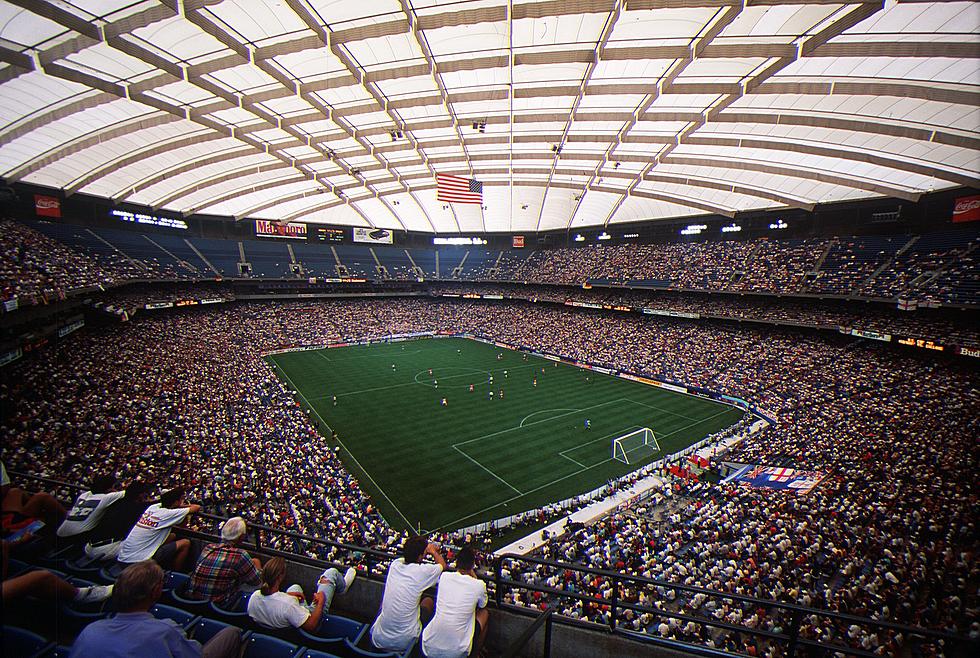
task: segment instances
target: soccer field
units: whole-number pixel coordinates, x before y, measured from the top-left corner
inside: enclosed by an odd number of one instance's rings
[[[462,338],[443,338],[285,353],[267,357],[274,369],[310,405],[312,420],[337,432],[343,460],[390,524],[397,528],[454,529],[513,514],[589,491],[661,457],[675,452],[737,421],[744,412],[732,407]],[[661,451],[645,449],[631,455],[629,465],[612,458],[612,439],[642,427],[654,429]]]

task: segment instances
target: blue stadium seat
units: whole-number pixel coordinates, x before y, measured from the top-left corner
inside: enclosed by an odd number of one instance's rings
[[[34,567],[25,562],[11,558],[8,563],[8,579],[31,571]]]
[[[345,617],[331,614],[323,616],[316,631],[312,636],[313,638],[336,639],[348,639],[356,643],[363,636],[367,629],[367,625]],[[304,631],[304,635],[308,635]]]
[[[104,562],[93,560],[85,555],[74,559],[68,560],[65,566],[68,572],[76,576],[90,580],[98,579],[101,569],[105,566]]]
[[[219,606],[213,601],[209,603],[210,611],[209,617],[213,617],[234,625],[245,627],[250,626],[250,620],[247,611],[248,594],[244,593],[232,605],[227,608]]]
[[[2,629],[2,653],[6,656],[22,658],[32,658],[44,655],[50,649],[53,644],[43,637],[28,630],[17,627],[4,625]]]
[[[199,599],[191,598],[184,594],[182,587],[177,587],[167,592],[168,598],[180,608],[200,614],[206,614],[210,612],[210,599]]]
[[[114,583],[116,579],[128,565],[117,562],[102,568],[99,573],[99,578],[102,582],[109,583]]]
[[[156,619],[170,619],[177,623],[180,628],[189,629],[197,619],[197,616],[189,612],[174,607],[161,604],[157,604],[152,607],[150,612]]]
[[[166,593],[175,590],[182,590],[188,582],[190,578],[188,574],[174,571],[166,571],[163,587],[163,591]]]
[[[338,654],[306,648],[302,648],[295,658],[342,658]]]
[[[208,641],[226,628],[234,627],[233,625],[206,617],[199,617],[191,626],[188,630],[189,637],[203,644]]]
[[[349,638],[344,640],[346,654],[354,658],[405,658],[412,653],[414,646],[402,653],[376,650],[372,648],[368,649],[359,647],[356,642],[352,642]]]
[[[301,647],[285,640],[254,632],[249,632],[244,639],[245,650],[241,658],[295,658],[301,651]]]

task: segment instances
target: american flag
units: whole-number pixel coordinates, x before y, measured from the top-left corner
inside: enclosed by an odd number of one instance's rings
[[[437,182],[437,200],[449,203],[474,204],[482,204],[482,196],[483,184],[476,180],[450,175],[436,174]]]

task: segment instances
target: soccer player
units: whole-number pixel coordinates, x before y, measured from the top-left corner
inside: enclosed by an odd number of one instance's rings
[[[448,406],[447,398],[442,398],[441,401],[441,406],[445,406],[444,407]]]
[[[488,394],[488,399],[492,401],[494,397],[494,393],[493,390],[490,390]]]
[[[337,397],[338,396],[334,395],[332,397],[332,402],[333,406],[337,406]]]
[[[499,399],[503,400],[504,398],[504,390],[502,389],[500,389],[499,394]]]
[[[505,378],[509,377],[508,376],[508,371],[506,370],[505,369],[503,373]]]
[[[533,380],[533,387],[537,388],[537,380],[535,377]]]
[[[391,366],[391,368],[393,372],[396,371],[396,367],[394,363]]]
[[[433,375],[433,371],[430,367],[430,369],[428,369],[428,373],[431,377]]]
[[[438,389],[438,382],[435,378],[433,381],[434,388]]]
[[[469,386],[469,392],[474,392],[474,384],[471,383]]]
[[[586,418],[584,421],[584,426],[586,430],[590,430],[591,428],[591,423],[590,419]]]

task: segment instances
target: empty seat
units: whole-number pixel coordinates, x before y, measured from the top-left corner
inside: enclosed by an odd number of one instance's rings
[[[43,637],[33,632],[17,627],[4,625],[2,629],[2,653],[7,656],[22,658],[32,658],[44,654],[53,644]]]
[[[300,646],[284,640],[260,633],[251,632],[246,635],[244,643],[245,647],[242,658],[294,658],[300,651]]]
[[[161,604],[157,604],[152,607],[150,612],[156,619],[171,619],[179,626],[185,630],[190,628],[193,623],[198,617],[192,613],[170,606]]]
[[[188,636],[202,644],[208,641],[226,628],[234,627],[233,625],[217,620],[206,617],[199,617],[188,629]]]

